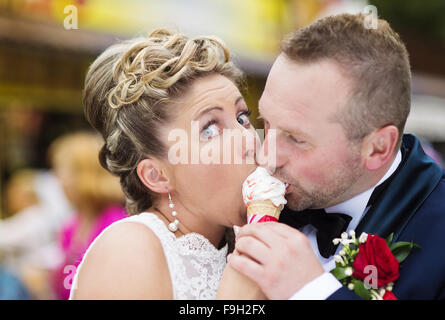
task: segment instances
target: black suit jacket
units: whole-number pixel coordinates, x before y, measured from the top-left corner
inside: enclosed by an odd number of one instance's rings
[[[430,157],[426,155],[421,147],[418,139],[412,135],[404,135],[402,146],[403,156],[402,161],[397,170],[385,184],[384,188],[379,190],[379,195],[374,199],[370,209],[362,219],[355,232],[359,235],[362,231],[386,238],[389,234],[394,233],[393,242],[400,241],[412,241],[418,244],[423,248],[414,248],[408,258],[399,265],[400,277],[395,282],[393,291],[398,299],[445,299],[445,171],[438,166]],[[344,286],[328,298],[332,300],[339,299],[358,299],[360,298]],[[288,209],[279,221],[292,225],[291,213]]]

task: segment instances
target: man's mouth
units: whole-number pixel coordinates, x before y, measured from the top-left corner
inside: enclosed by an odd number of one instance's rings
[[[289,189],[291,185],[289,183],[285,183],[285,185],[286,195],[289,191]]]

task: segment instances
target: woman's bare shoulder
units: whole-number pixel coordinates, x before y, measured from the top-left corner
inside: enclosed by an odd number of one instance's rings
[[[97,239],[85,258],[79,271],[77,285],[74,294],[74,299],[172,299],[172,290],[169,272],[163,249],[159,239],[149,228],[140,223],[130,222],[122,222],[111,226]]]

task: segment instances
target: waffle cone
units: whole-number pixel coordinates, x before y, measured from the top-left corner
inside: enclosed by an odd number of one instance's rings
[[[278,207],[275,206],[272,201],[268,200],[263,200],[265,201],[257,201],[249,202],[247,208],[247,214],[248,216],[257,215],[267,215],[275,217],[278,220],[282,210],[283,206],[282,204]]]

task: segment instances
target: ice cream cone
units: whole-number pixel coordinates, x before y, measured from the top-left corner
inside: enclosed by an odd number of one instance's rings
[[[282,203],[279,207],[275,206],[271,200],[265,200],[261,201],[253,201],[248,203],[247,212],[248,217],[255,215],[259,215],[263,216],[265,215],[273,217],[278,220],[282,210],[283,206]]]

